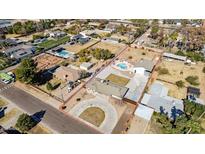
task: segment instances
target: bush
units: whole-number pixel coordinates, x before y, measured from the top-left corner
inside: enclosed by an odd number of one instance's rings
[[[205,65],[202,71],[203,71],[204,74],[205,72]]]
[[[25,114],[21,114],[18,119],[16,125],[15,125],[17,128],[18,129],[23,133],[27,132],[28,131],[36,125],[37,123],[32,117],[27,114],[23,113]]]
[[[169,73],[168,69],[164,68],[159,68],[158,72],[160,76],[161,75],[169,74]]]
[[[176,84],[178,88],[183,88],[184,87],[184,83],[181,79],[180,81],[177,81]]]
[[[127,58],[131,59],[134,57],[130,56]]]
[[[143,51],[142,55],[146,55],[145,51],[144,53]]]
[[[90,58],[84,57],[80,57],[79,60],[79,62],[89,62],[90,60]]]
[[[185,80],[192,85],[196,86],[200,85],[199,84],[198,78],[199,80],[198,76],[188,76]]]
[[[54,86],[49,82],[47,82],[46,86],[47,90],[51,91],[54,90]]]

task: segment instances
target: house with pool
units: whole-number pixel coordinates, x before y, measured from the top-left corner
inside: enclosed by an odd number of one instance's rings
[[[104,95],[108,96],[113,97],[119,100],[125,100],[130,103],[135,104],[139,101],[144,91],[150,75],[150,73],[155,65],[154,63],[149,63],[147,64],[143,62],[138,62],[142,64],[135,63],[137,64],[132,64],[126,61],[121,60],[117,60],[100,72],[86,87],[88,92],[93,94],[94,95]]]

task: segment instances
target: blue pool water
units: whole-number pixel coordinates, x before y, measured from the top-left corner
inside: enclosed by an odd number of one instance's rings
[[[72,55],[74,54],[66,50],[61,50],[60,52],[56,52],[55,55],[60,56],[58,57],[69,58],[70,56],[74,56]]]
[[[117,66],[124,70],[127,69],[127,65],[124,63],[120,63],[118,64],[117,65]]]

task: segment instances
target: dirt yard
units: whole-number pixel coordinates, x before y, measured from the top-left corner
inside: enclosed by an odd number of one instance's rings
[[[84,111],[81,113],[79,117],[84,120],[98,127],[99,127],[105,118],[105,114],[103,110],[98,107],[90,107],[88,108]]]
[[[163,60],[161,64],[159,65],[161,68],[165,68],[168,69],[169,73],[170,74],[160,75],[159,74],[158,79],[173,83],[175,84],[177,80],[178,81],[180,80],[184,81],[186,87],[188,86],[192,86],[194,85],[190,85],[185,79],[189,76],[195,76],[195,75],[199,77],[199,86],[195,86],[199,88],[200,88],[201,93],[200,98],[204,100],[205,102],[205,73],[202,72],[202,70],[205,65],[204,63],[200,62],[199,62],[195,65],[187,66],[189,65],[184,65],[184,63],[183,62],[175,61],[176,60],[171,61]],[[176,90],[179,92],[177,88]]]
[[[128,61],[129,62],[134,63],[142,59],[146,59],[151,60],[155,59],[155,57],[159,56],[159,54],[154,52],[149,51],[142,49],[140,49],[132,48],[131,47],[126,50],[128,51],[125,51],[121,56],[120,54],[119,59],[123,59]]]
[[[38,64],[37,65],[37,69],[39,70],[43,70],[51,68],[58,64],[60,64],[63,60],[63,59],[52,55],[43,53],[44,54],[41,54],[33,58]]]
[[[93,39],[88,42],[82,45],[78,43],[73,45],[67,45],[63,46],[65,49],[71,52],[77,53],[82,50],[85,49],[94,44],[98,41]]]
[[[167,86],[168,90],[169,88],[168,95],[174,97],[175,98],[182,99],[186,98],[186,92],[188,90],[184,87],[182,88],[178,88],[175,84],[171,84],[166,82],[160,81],[160,82],[164,84],[166,88]]]
[[[107,49],[114,54],[118,53],[119,52],[123,49],[124,45],[122,44],[116,44],[105,42],[100,42],[96,44],[91,48],[96,48]]]

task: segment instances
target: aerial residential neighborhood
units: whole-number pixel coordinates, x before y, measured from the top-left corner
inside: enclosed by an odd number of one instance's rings
[[[44,19],[34,20],[0,19],[0,134],[205,134],[205,20],[199,19]]]

